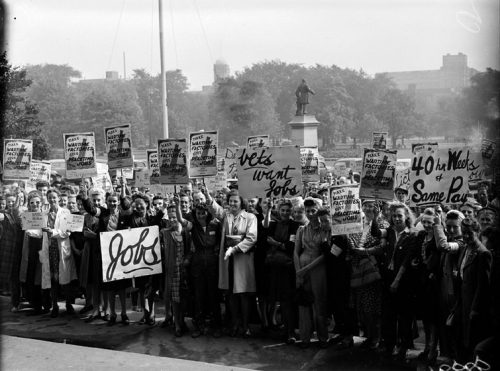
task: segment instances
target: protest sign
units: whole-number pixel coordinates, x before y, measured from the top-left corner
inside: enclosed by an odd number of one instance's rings
[[[134,179],[134,169],[132,168],[125,168],[121,169],[121,176],[126,179],[130,180]]]
[[[362,225],[361,202],[359,196],[359,189],[358,185],[348,185],[346,186],[334,186],[329,189],[330,197],[330,210],[332,217],[332,235],[340,235],[361,232],[363,228]]]
[[[109,169],[129,168],[133,168],[132,140],[131,125],[118,125],[120,126],[106,127],[104,129],[106,151],[108,158],[108,165]]]
[[[158,139],[158,162],[160,174],[159,182],[163,184],[185,184],[189,181],[187,164],[186,139]]]
[[[488,160],[492,159],[495,153],[496,148],[496,144],[495,141],[490,140],[486,139],[483,139],[481,145],[481,153],[483,158],[487,160]]]
[[[478,182],[483,181],[491,177],[491,170],[487,165],[487,161],[483,156],[482,152],[473,152],[469,149],[467,156],[469,160],[467,169],[469,174],[468,180],[469,184]]]
[[[84,221],[84,215],[76,214],[67,214],[61,221],[60,228],[61,230],[66,231],[77,232],[81,232],[83,231]]]
[[[365,149],[362,168],[359,194],[360,198],[371,198],[383,200],[393,200],[394,196],[393,190],[394,185],[397,151],[387,150],[383,150]]]
[[[176,186],[174,185],[154,184],[151,184],[149,187],[150,193],[154,195],[159,194],[163,196],[167,195],[168,194],[172,194],[176,193]]]
[[[97,175],[96,155],[95,140],[93,131],[86,133],[67,133],[63,134],[63,138],[66,166],[66,178],[71,179],[75,179],[85,177],[92,177]]]
[[[224,170],[226,174],[228,180],[233,180],[237,178],[237,162],[238,164],[237,153],[238,147],[227,147],[225,152],[224,159]]]
[[[33,147],[32,140],[18,139],[4,139],[3,166],[3,180],[29,179],[31,175],[30,168],[30,164],[32,159]]]
[[[420,206],[431,205],[439,203],[446,204],[460,204],[466,201],[469,190],[468,183],[469,175],[468,171],[469,161],[469,150],[461,148],[453,148],[451,149],[439,149],[434,152],[423,151],[413,156],[412,163],[410,170],[411,185],[409,191],[410,206]]]
[[[412,154],[414,155],[422,151],[434,151],[438,149],[438,143],[413,143],[412,146]]]
[[[217,131],[205,131],[203,132],[190,133],[190,148],[189,152],[190,156],[189,165],[189,178],[199,178],[217,175]]]
[[[30,181],[32,184],[36,184],[39,181],[45,181],[50,183],[51,177],[51,163],[48,161],[32,160],[30,166],[30,174],[31,172]]]
[[[262,147],[269,147],[270,145],[269,139],[269,135],[258,135],[254,136],[249,136],[247,139],[247,148],[252,149]]]
[[[209,190],[214,191],[220,191],[224,188],[227,187],[227,181],[226,174],[223,172],[218,172],[218,174],[214,177],[210,177],[204,178],[204,181],[205,185]]]
[[[300,150],[301,155],[302,177],[303,182],[320,182],[319,172],[318,147],[301,147]]]
[[[274,147],[251,149],[245,148],[237,150],[238,168],[238,180],[239,192],[244,198],[257,197],[279,197],[286,198],[297,196],[302,194],[302,171],[300,157],[300,150],[298,146],[287,146],[283,147]]]
[[[408,166],[407,168],[401,169],[396,169],[395,173],[395,177],[394,188],[395,189],[401,188],[407,191],[408,191],[411,183],[410,180],[410,169]]]
[[[160,172],[158,158],[158,150],[156,149],[150,149],[146,151],[147,155],[147,165],[149,170],[150,182],[152,184],[158,184],[159,182]]]
[[[37,229],[41,229],[47,227],[48,214],[43,212],[23,212],[21,215],[21,220],[22,230]]]
[[[134,186],[139,187],[148,187],[151,185],[150,178],[150,173],[148,168],[138,168],[134,170]]]
[[[120,230],[108,232],[101,232],[100,237],[102,261],[102,266],[103,282],[107,282],[129,278],[144,276],[162,273],[161,256],[158,226],[151,226],[124,230]]]
[[[375,149],[379,149],[383,150],[387,149],[387,144],[388,132],[373,132],[372,135],[372,148]]]

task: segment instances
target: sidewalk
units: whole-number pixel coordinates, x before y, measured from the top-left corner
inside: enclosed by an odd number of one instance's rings
[[[6,371],[15,370],[23,371],[44,370],[109,370],[140,370],[147,369],[151,371],[155,370],[190,371],[209,371],[214,370],[243,371],[247,369],[226,366],[165,357],[154,356],[135,353],[123,352],[65,344],[1,335],[2,352],[1,369]]]
[[[53,362],[61,356],[67,357],[66,349],[84,349],[85,358],[69,357],[69,360],[75,359],[95,364],[97,369],[101,366],[100,362],[109,358],[110,363],[102,366],[111,370],[113,366],[127,366],[122,361],[122,357],[149,355],[159,357],[158,361],[147,360],[143,362],[159,362],[163,359],[169,362],[165,365],[158,363],[159,367],[154,366],[150,370],[163,369],[169,365],[172,359],[180,361],[192,361],[194,366],[201,362],[202,369],[211,370],[204,365],[222,365],[230,368],[238,368],[275,371],[302,370],[389,370],[416,369],[418,365],[413,361],[408,364],[399,364],[368,351],[360,349],[357,345],[364,339],[356,337],[354,347],[343,350],[336,350],[333,346],[322,350],[314,341],[308,349],[301,349],[295,345],[286,345],[276,332],[262,334],[258,325],[250,327],[255,335],[248,339],[224,336],[216,339],[211,336],[204,336],[194,339],[189,333],[179,338],[175,337],[171,328],[161,328],[158,324],[163,320],[164,308],[160,306],[157,310],[157,324],[152,326],[138,324],[143,313],[131,311],[127,312],[131,322],[129,326],[118,324],[109,328],[103,320],[86,323],[76,315],[66,315],[63,303],[59,303],[60,316],[52,319],[49,314],[38,316],[29,316],[27,309],[16,313],[10,313],[9,297],[0,296],[1,333],[10,340],[4,345],[2,358],[10,354],[10,361],[35,356],[34,365],[42,364],[44,358],[37,359],[45,353],[48,362]],[[27,339],[44,340],[52,343],[41,342],[51,349],[40,353],[27,343],[18,350],[19,343],[12,342],[10,336]],[[82,308],[83,302],[78,300],[74,307],[77,313]],[[419,350],[412,350],[410,356],[415,357]],[[85,364],[75,363],[75,366],[86,367]],[[52,369],[53,367],[41,367],[41,369]],[[422,344],[417,344],[417,348],[422,349]],[[68,347],[70,344],[79,347],[74,348]],[[187,319],[187,323],[191,328],[191,322]],[[133,364],[141,365],[140,361]]]

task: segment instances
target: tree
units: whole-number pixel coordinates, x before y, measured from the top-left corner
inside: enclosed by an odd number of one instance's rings
[[[396,149],[396,142],[398,138],[404,139],[404,137],[412,133],[419,121],[415,109],[414,100],[409,96],[398,89],[390,88],[382,97],[377,107],[377,118],[386,125],[390,136],[392,137],[392,147]]]
[[[14,68],[8,64],[5,51],[0,57],[0,94],[2,113],[1,122],[1,126],[3,130],[2,137],[9,137],[27,139],[33,140],[33,157],[37,159],[48,159],[50,154],[50,146],[47,140],[45,124],[38,118],[38,108],[33,102],[28,99],[26,91],[32,83],[27,77],[26,69]],[[3,157],[3,139],[0,144],[0,151]]]
[[[72,84],[71,79],[81,77],[81,73],[66,65],[45,64],[41,65],[30,65],[26,66],[27,75],[33,82],[27,89],[27,94],[30,100],[36,103],[39,110],[39,118],[45,123],[47,132],[54,133],[58,135],[50,135],[48,139],[52,145],[57,147],[62,148],[62,133],[79,131],[80,125],[80,103],[76,93],[75,86]]]
[[[81,104],[80,131],[93,131],[96,135],[96,145],[98,149],[105,150],[103,128],[114,125],[127,124],[131,125],[134,146],[139,146],[145,144],[145,138],[146,132],[143,121],[142,110],[138,103],[138,98],[134,86],[123,81],[105,81],[95,82],[88,86],[80,86],[86,90]]]

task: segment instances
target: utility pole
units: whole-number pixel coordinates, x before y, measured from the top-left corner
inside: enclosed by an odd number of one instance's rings
[[[159,23],[160,51],[161,73],[161,94],[162,114],[162,118],[163,138],[169,138],[168,119],[167,94],[166,81],[165,65],[164,50],[163,13],[162,0],[158,0],[159,10]]]

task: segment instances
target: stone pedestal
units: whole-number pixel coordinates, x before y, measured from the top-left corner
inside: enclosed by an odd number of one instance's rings
[[[291,127],[291,140],[294,145],[305,146],[318,146],[318,137],[317,130],[319,123],[316,119],[314,115],[307,115],[302,116],[296,116],[288,123]]]

